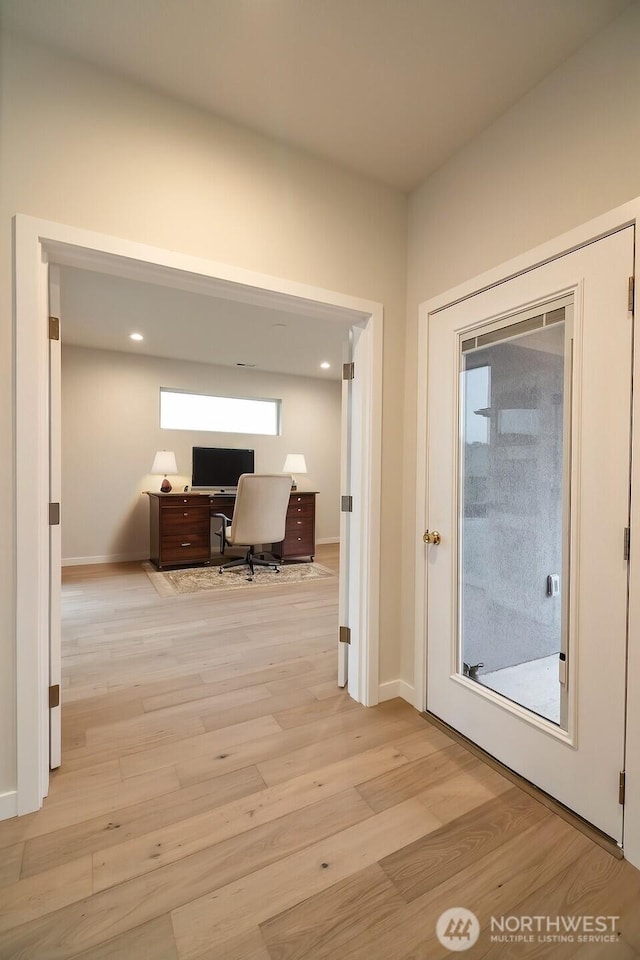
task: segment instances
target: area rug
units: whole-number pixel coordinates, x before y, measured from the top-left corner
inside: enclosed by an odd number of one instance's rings
[[[212,590],[220,591],[227,590],[252,589],[263,586],[278,586],[297,583],[306,583],[337,576],[334,572],[317,563],[298,563],[281,565],[279,574],[270,568],[256,568],[253,582],[247,579],[249,571],[247,567],[233,568],[220,574],[217,566],[187,568],[165,571],[158,571],[148,562],[144,562],[142,566],[157,592],[164,597],[183,595]]]

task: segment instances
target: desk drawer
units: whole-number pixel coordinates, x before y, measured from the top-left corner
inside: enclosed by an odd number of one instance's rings
[[[206,549],[209,545],[209,531],[207,526],[204,530],[198,529],[193,527],[187,530],[182,530],[175,533],[170,532],[162,534],[161,543],[163,554],[166,549],[178,547],[198,546]]]
[[[210,512],[209,507],[200,505],[196,506],[182,505],[178,507],[164,508],[161,515],[161,522],[163,533],[177,528],[182,530],[189,529],[205,529],[209,522],[209,516]]]
[[[161,511],[182,507],[185,505],[194,506],[200,505],[204,506],[208,506],[208,499],[201,495],[184,493],[186,494],[160,496],[159,501],[159,506]]]
[[[315,501],[313,497],[297,496],[292,495],[289,501],[289,506],[288,513],[291,514],[298,513],[302,511],[306,513],[314,513]]]
[[[296,537],[302,536],[311,537],[313,534],[314,523],[312,517],[300,516],[296,518],[287,518],[285,530],[285,539],[295,536]]]
[[[195,562],[208,561],[210,558],[208,545],[199,544],[194,540],[191,541],[187,540],[171,545],[163,545],[162,550],[162,564],[164,565],[187,562]]]
[[[290,505],[287,514],[287,523],[302,519],[312,520],[315,514],[314,505],[312,504],[305,504],[297,505],[294,506]]]
[[[292,534],[287,534],[281,544],[281,552],[283,556],[301,556],[312,555],[315,551],[315,546],[312,531],[306,533]]]

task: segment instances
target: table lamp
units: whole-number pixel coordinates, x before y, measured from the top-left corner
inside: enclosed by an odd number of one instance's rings
[[[297,485],[295,474],[307,474],[307,469],[304,455],[300,454],[287,454],[282,472],[291,474],[292,480],[292,490],[297,490]]]
[[[166,493],[170,492],[172,488],[170,481],[167,478],[167,474],[177,475],[178,471],[174,452],[163,450],[156,453],[151,470],[151,475],[163,475],[164,477],[160,488],[161,492]]]

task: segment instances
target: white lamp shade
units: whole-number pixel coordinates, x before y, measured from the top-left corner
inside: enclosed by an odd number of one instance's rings
[[[178,470],[174,452],[163,450],[156,453],[151,470],[152,475],[166,475],[170,474],[174,476],[178,474]]]
[[[288,473],[294,475],[307,473],[307,469],[304,455],[300,454],[288,454],[284,464],[283,471],[286,475]]]

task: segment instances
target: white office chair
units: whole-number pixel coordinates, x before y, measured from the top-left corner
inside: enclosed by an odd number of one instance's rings
[[[253,580],[255,566],[267,566],[279,572],[278,561],[257,557],[254,552],[255,546],[281,542],[285,537],[286,519],[291,490],[291,476],[279,474],[272,475],[242,474],[239,479],[233,516],[231,520],[223,514],[213,514],[222,520],[221,551],[224,555],[224,546],[248,546],[245,557],[236,559],[219,567],[220,574],[233,567],[247,565],[250,572],[249,580]]]

